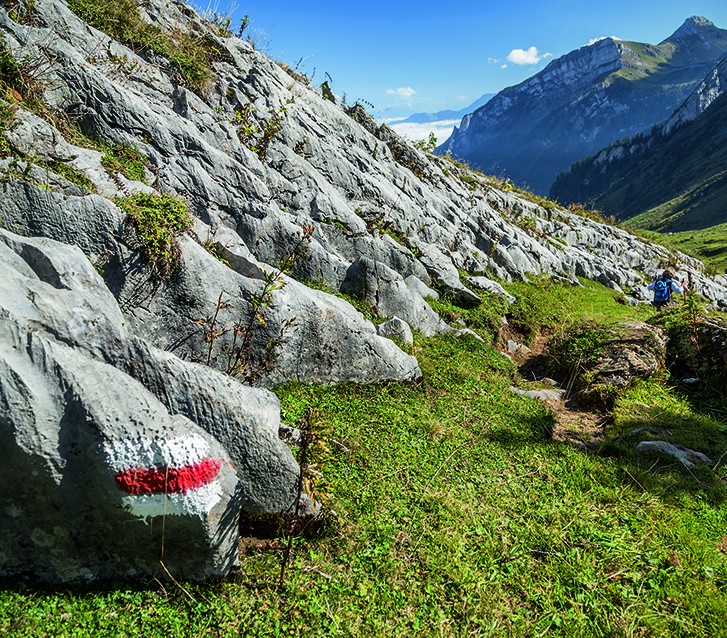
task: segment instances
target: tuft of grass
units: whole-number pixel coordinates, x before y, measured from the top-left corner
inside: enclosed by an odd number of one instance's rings
[[[43,161],[31,158],[30,161],[48,170],[91,193],[96,192],[96,188],[92,181],[82,172],[66,162],[56,161]]]
[[[140,53],[152,52],[165,57],[180,75],[187,86],[196,91],[204,93],[211,79],[211,63],[215,56],[215,49],[209,40],[180,30],[164,31],[157,26],[144,21],[134,0],[69,0],[69,7],[81,18],[93,26]]]
[[[143,182],[145,182],[145,168],[148,164],[148,160],[141,151],[130,145],[126,144],[115,144],[111,145],[103,145],[104,154],[101,161],[102,165],[111,171],[120,173],[128,179]]]
[[[179,263],[180,255],[179,248],[176,240],[177,236],[190,228],[192,224],[192,218],[185,203],[167,194],[155,195],[143,193],[117,200],[117,204],[127,215],[127,221],[135,230],[142,252],[156,275],[162,279],[168,278]]]

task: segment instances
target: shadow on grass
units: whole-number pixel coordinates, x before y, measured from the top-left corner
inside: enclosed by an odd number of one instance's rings
[[[668,405],[648,405],[642,402],[632,401],[628,403],[628,414],[623,414],[624,406],[617,407],[615,423],[607,429],[608,438],[599,451],[601,455],[622,464],[626,481],[654,494],[668,502],[677,503],[686,495],[704,497],[714,504],[721,504],[727,501],[727,424],[710,416],[691,410],[690,404],[675,397]],[[663,453],[636,453],[638,443],[661,441],[702,454],[709,458],[709,462],[696,462],[690,467],[673,456]]]

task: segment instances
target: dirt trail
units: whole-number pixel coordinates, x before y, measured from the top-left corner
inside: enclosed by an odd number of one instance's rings
[[[518,387],[527,390],[538,388],[547,388],[558,387],[565,391],[562,399],[548,399],[543,402],[552,410],[554,417],[552,440],[570,443],[579,447],[592,449],[599,446],[604,441],[604,427],[609,420],[606,416],[594,410],[583,408],[571,394],[565,383],[554,385],[554,380],[548,378],[545,356],[543,353],[551,335],[541,334],[526,348],[514,348],[515,352],[508,348],[509,340],[518,344],[524,344],[524,337],[507,328],[500,334],[504,344],[504,352],[516,363],[520,377],[524,383],[518,383]]]

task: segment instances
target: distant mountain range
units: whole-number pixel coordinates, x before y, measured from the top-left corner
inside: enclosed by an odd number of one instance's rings
[[[651,132],[612,144],[595,155],[577,162],[558,176],[551,190],[550,196],[564,203],[580,201],[621,219],[635,218],[632,223],[649,229],[667,232],[701,229],[727,222],[727,59],[724,59],[708,74],[684,103],[663,123],[653,128]]]
[[[429,123],[456,120],[460,120],[465,116],[471,113],[488,102],[495,94],[490,93],[483,95],[474,102],[463,109],[457,110],[444,110],[433,113],[415,113],[397,123]]]
[[[604,39],[554,60],[543,70],[519,85],[505,89],[471,114],[466,115],[447,141],[437,149],[438,154],[450,153],[484,172],[508,178],[541,194],[547,194],[557,174],[567,169],[574,161],[590,155],[614,142],[647,130],[672,115],[727,52],[727,32],[701,17],[691,17],[667,39],[657,45]]]

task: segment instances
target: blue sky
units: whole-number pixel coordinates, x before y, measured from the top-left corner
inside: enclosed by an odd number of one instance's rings
[[[218,4],[206,5],[204,0],[196,0],[196,5],[232,15],[234,27],[245,14],[250,15],[250,33],[273,59],[297,66],[319,84],[329,75],[336,94],[346,94],[348,101],[365,100],[374,105],[374,114],[380,117],[466,106],[484,93],[493,93],[518,83],[545,67],[551,58],[563,55],[602,35],[656,44],[670,35],[691,15],[701,15],[727,30],[727,0],[682,1],[616,0],[595,3],[573,0],[474,2],[443,3],[375,0],[357,2],[236,0],[235,4],[217,0]]]

